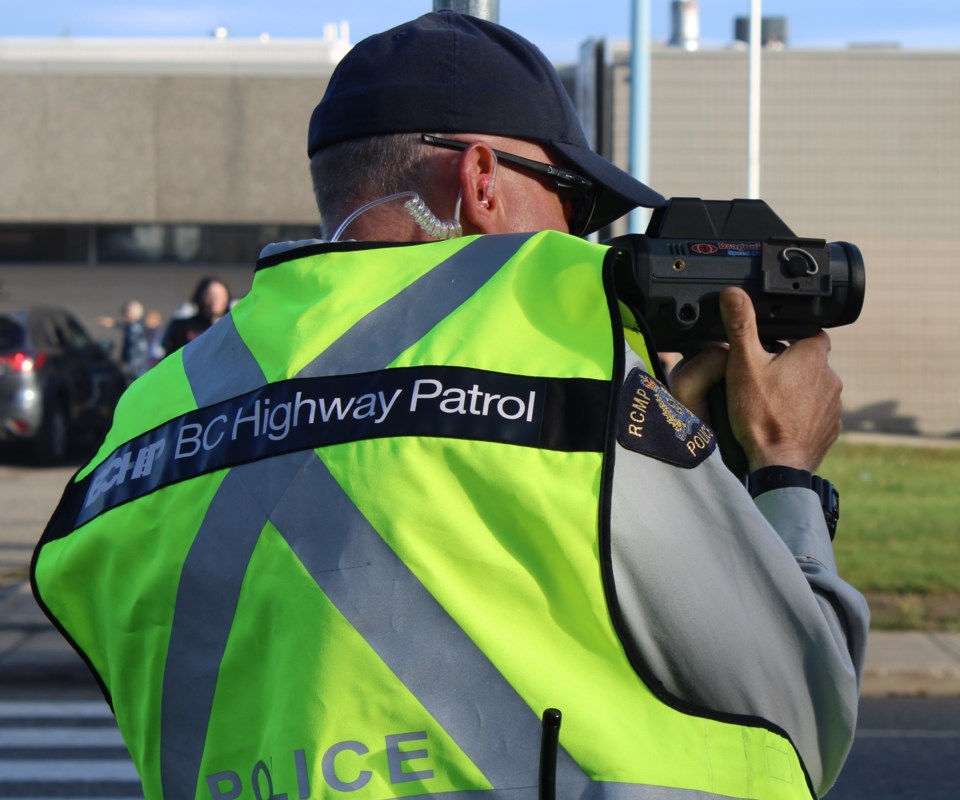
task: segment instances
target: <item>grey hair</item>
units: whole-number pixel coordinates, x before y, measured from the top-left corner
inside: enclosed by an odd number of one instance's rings
[[[345,217],[365,202],[398,192],[412,190],[422,194],[427,185],[430,148],[423,143],[420,134],[403,133],[368,137],[332,144],[318,151],[311,159],[310,168],[315,196],[321,219],[322,237],[329,239]]]

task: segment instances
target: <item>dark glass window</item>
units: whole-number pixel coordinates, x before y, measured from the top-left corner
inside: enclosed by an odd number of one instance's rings
[[[88,261],[89,240],[90,230],[89,226],[43,225],[0,225],[0,262],[49,263],[84,263]]]
[[[145,264],[251,264],[255,262],[262,247],[271,242],[319,237],[319,225],[231,225],[161,224],[88,225],[0,225],[0,262],[12,263]]]

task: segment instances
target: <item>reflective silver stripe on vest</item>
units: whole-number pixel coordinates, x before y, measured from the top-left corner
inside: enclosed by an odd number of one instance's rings
[[[418,341],[438,323],[459,307],[509,261],[532,234],[524,233],[480,237],[458,251],[359,321],[299,373],[297,377],[318,377],[331,374],[356,373],[384,369],[408,347]],[[402,249],[396,252],[402,258]]]
[[[495,787],[483,800],[536,800],[540,721],[486,657],[368,524],[313,451],[290,454],[233,468],[218,489],[182,568],[165,668],[161,709],[160,765],[163,794],[166,798],[193,797],[197,788],[218,675],[249,560],[267,520],[273,523],[329,598]],[[369,315],[299,374],[304,377],[382,369],[456,308],[491,277],[529,237],[522,235],[479,238]],[[184,366],[198,405],[208,405],[264,385],[264,375],[227,316],[184,352]],[[561,798],[632,800],[714,800],[718,795],[637,785],[592,783],[564,749],[558,753],[557,791]],[[339,523],[317,536],[315,510],[320,505]],[[478,791],[430,796],[462,800],[476,800]],[[389,609],[390,616],[370,612],[370,603]],[[389,627],[376,624],[389,617]],[[394,593],[384,600],[385,587]]]
[[[267,382],[258,363],[237,331],[231,314],[227,314],[207,330],[204,334],[186,345],[182,353],[184,369],[198,406],[201,407],[230,399],[261,387]],[[230,369],[222,369],[228,363]],[[214,374],[217,380],[209,380]]]
[[[323,592],[460,747],[494,787],[536,785],[540,742],[540,721],[489,660],[410,571],[363,516],[318,458],[299,472],[272,520]],[[558,774],[573,782],[578,776],[583,787],[589,782],[572,759],[562,750],[558,757]],[[337,523],[318,534],[315,508]]]
[[[217,674],[235,614],[242,581],[263,527],[298,469],[316,454],[311,452],[291,454],[234,468],[225,477],[211,503],[184,564],[179,584],[164,674],[161,713],[161,775],[165,798],[194,797],[217,680]]]

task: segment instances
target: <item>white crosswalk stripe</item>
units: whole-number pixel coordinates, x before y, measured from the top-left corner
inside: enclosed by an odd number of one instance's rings
[[[19,719],[30,717],[37,719],[62,719],[66,718],[100,720],[111,721],[113,718],[109,708],[103,700],[80,701],[42,701],[0,701],[0,720]]]
[[[101,700],[64,701],[54,700],[0,700],[0,797],[12,800],[61,800],[68,798],[111,800],[142,800],[139,779],[108,706]]]

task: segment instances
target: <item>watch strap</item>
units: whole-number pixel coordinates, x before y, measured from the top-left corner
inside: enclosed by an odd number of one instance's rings
[[[747,488],[750,494],[754,498],[768,491],[784,488],[809,488],[818,495],[831,540],[834,539],[840,512],[839,494],[832,482],[805,470],[783,466],[768,466],[750,473],[747,479]]]

